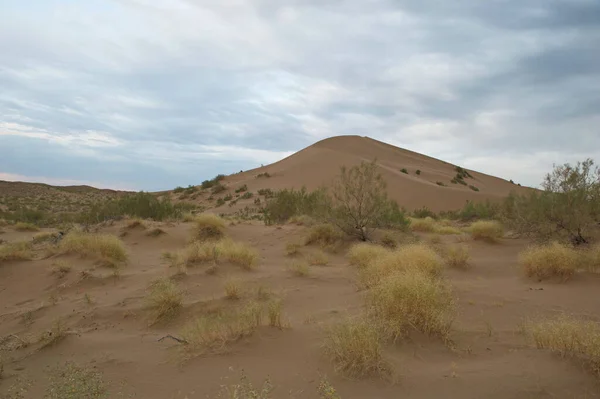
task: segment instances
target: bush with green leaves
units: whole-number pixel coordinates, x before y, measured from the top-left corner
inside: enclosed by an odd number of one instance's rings
[[[503,209],[504,222],[513,229],[522,234],[546,240],[551,239],[564,239],[575,245],[587,244],[596,235],[600,227],[600,168],[594,166],[594,161],[588,158],[584,161],[573,165],[567,163],[559,166],[555,165],[553,171],[547,174],[542,184],[543,192],[532,192],[527,195],[518,195],[513,193],[506,199]]]
[[[263,210],[265,224],[269,225],[287,222],[292,216],[299,215],[305,215],[313,217],[316,219],[323,219],[328,212],[330,207],[330,200],[325,190],[321,189],[310,192],[303,186],[300,190],[286,189],[276,192],[272,198],[268,200]]]
[[[192,210],[196,207],[190,204],[182,203],[173,204],[168,198],[158,199],[155,195],[145,192],[139,192],[134,194],[130,194],[114,200],[110,200],[93,206],[89,211],[81,216],[82,222],[93,223],[97,223],[108,220],[120,219],[125,216],[136,217],[144,219],[151,219],[159,221],[169,218],[178,218],[182,216],[184,212]]]
[[[210,180],[206,180],[202,182],[201,187],[203,189],[208,189],[213,187],[216,185],[225,178],[225,175],[219,174],[214,178]]]

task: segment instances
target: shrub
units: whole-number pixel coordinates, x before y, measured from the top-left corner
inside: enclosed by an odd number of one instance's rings
[[[110,200],[94,205],[88,212],[81,215],[81,221],[85,223],[98,223],[109,220],[122,219],[125,215],[145,219],[150,219],[159,221],[169,218],[180,218],[184,212],[194,209],[193,205],[182,203],[172,204],[168,198],[164,198],[160,201],[154,194],[143,192],[133,194],[129,194],[117,199]]]
[[[139,228],[145,229],[146,227],[143,221],[144,220],[142,220],[138,218],[134,218],[134,219],[129,220],[126,225],[127,230],[128,229],[132,229]]]
[[[573,245],[587,244],[597,231],[600,224],[600,168],[593,167],[594,163],[590,158],[574,166],[567,164],[555,166],[552,173],[547,174],[542,185],[544,192],[532,192],[528,195],[510,195],[504,203],[503,212],[504,219],[509,226],[520,233],[546,239],[568,239]]]
[[[426,232],[433,232],[436,228],[436,224],[434,219],[430,217],[427,217],[423,219],[415,218],[410,218],[410,223],[409,227],[411,231]]]
[[[429,217],[433,219],[437,218],[436,217],[436,214],[428,208],[425,206],[421,207],[421,208],[413,210],[412,214],[412,217],[421,219]]]
[[[282,190],[273,195],[273,197],[267,201],[263,210],[265,224],[268,225],[284,223],[294,216],[304,215],[313,217],[317,219],[323,219],[328,212],[330,207],[330,201],[324,189],[317,190],[309,193],[304,186],[301,190],[287,189]]]
[[[246,192],[239,198],[244,199],[249,199],[253,197],[253,193],[251,192]]]
[[[300,226],[306,225],[307,226],[311,226],[315,224],[316,223],[314,219],[309,216],[305,215],[295,215],[297,216],[292,216],[288,221],[288,223],[293,224]]]
[[[221,240],[217,246],[217,252],[227,260],[232,263],[236,264],[247,270],[251,270],[255,268],[259,258],[258,252],[253,248],[243,243],[235,242],[231,240]]]
[[[524,330],[527,336],[532,339],[538,349],[547,349],[558,354],[562,357],[580,358],[586,362],[594,373],[600,377],[600,324],[592,321],[578,320],[572,317],[563,314],[556,317],[538,321],[525,323]]]
[[[58,262],[54,262],[51,266],[51,273],[55,275],[59,278],[63,277],[71,271],[72,267],[72,265],[68,263],[61,261],[56,261]]]
[[[383,357],[383,349],[381,345],[381,337],[378,329],[370,320],[360,320],[347,320],[329,327],[324,344],[325,353],[331,358],[335,371],[351,378],[362,378],[375,376],[389,378],[393,368]]]
[[[401,171],[402,173],[407,174],[408,174],[408,172],[406,168],[402,168]]]
[[[154,281],[150,286],[147,300],[149,308],[153,311],[153,323],[167,320],[177,315],[182,307],[182,301],[183,295],[181,291],[174,282],[166,278]]]
[[[210,180],[206,180],[202,182],[201,187],[203,189],[208,189],[213,187],[216,185],[225,178],[225,176],[221,174],[219,174],[214,178]]]
[[[206,213],[202,213],[204,214],[197,215],[195,219],[194,234],[194,238],[201,241],[206,240],[217,240],[223,238],[225,235],[225,221],[220,217],[214,214]]]
[[[552,242],[550,245],[543,245],[533,246],[523,251],[519,256],[519,261],[524,273],[528,277],[534,277],[539,280],[543,280],[555,277],[565,281],[571,278],[576,270],[579,259],[578,253],[573,249],[557,242]]]
[[[248,188],[246,184],[244,184],[244,185],[236,189],[235,192],[238,193],[244,192],[248,190]]]
[[[477,189],[477,187],[473,185],[469,185],[469,188],[472,190],[477,192],[480,191],[478,187]]]
[[[421,170],[417,169],[416,172],[417,175],[421,175]]]
[[[324,266],[328,264],[329,263],[329,259],[326,254],[320,251],[310,254],[309,259],[309,261],[311,265],[320,266]]]
[[[368,243],[360,243],[352,246],[348,252],[348,257],[351,264],[362,268],[366,267],[371,263],[377,259],[386,255],[390,252],[389,250],[380,246]]]
[[[448,266],[454,268],[465,269],[469,267],[469,258],[470,260],[469,248],[465,245],[455,245],[448,247],[444,254],[444,257]]]
[[[455,303],[449,287],[440,280],[432,278],[423,273],[414,271],[396,272],[384,279],[368,293],[368,303],[372,316],[385,326],[386,334],[395,340],[403,336],[412,328],[426,334],[439,336],[445,339],[449,332],[455,313]]]
[[[218,198],[216,203],[215,206],[218,207],[219,207],[225,204],[226,202],[224,198]]]
[[[502,238],[504,232],[502,224],[496,221],[478,221],[471,224],[469,230],[473,239],[478,240],[482,240],[490,242],[494,242],[501,238]]]
[[[178,194],[183,192],[186,190],[183,187],[179,186],[177,187],[173,190],[173,193]]]
[[[388,227],[391,214],[396,219],[404,216],[399,209],[397,203],[388,199],[386,191],[386,184],[381,174],[377,172],[377,164],[373,161],[369,163],[364,162],[349,169],[342,167],[339,175],[334,182],[332,191],[333,197],[333,202],[330,220],[334,225],[347,234],[358,238],[363,241],[368,241],[374,229],[381,227]]]
[[[373,287],[389,276],[399,271],[410,271],[419,272],[427,276],[432,277],[440,276],[443,270],[443,264],[438,254],[431,248],[423,244],[409,244],[388,252],[368,263],[366,268],[359,270],[359,279],[364,287]]]
[[[53,233],[47,232],[41,232],[39,233],[34,235],[33,239],[32,237],[32,242],[35,244],[46,242],[51,240],[55,237]]]
[[[92,257],[100,260],[106,265],[115,268],[127,261],[128,257],[124,244],[118,237],[107,234],[96,234],[73,231],[67,234],[60,242],[58,248],[58,252],[64,254],[70,253],[77,254],[83,257]]]
[[[310,228],[309,232],[305,239],[305,245],[308,245],[316,243],[322,246],[333,244],[340,239],[340,234],[334,226],[330,224],[320,224]]]
[[[269,178],[272,176],[267,172],[263,172],[265,173],[261,173],[256,176],[256,178]]]
[[[257,190],[258,195],[264,196],[266,198],[270,198],[274,196],[274,192],[270,189],[268,188],[264,188],[266,189],[261,189]]]
[[[226,195],[223,199],[225,201],[231,201],[233,198],[234,197],[230,194]]]
[[[584,264],[586,269],[592,272],[596,272],[600,271],[600,244],[591,247],[588,251],[584,252],[584,259],[582,263]]]
[[[446,186],[443,182],[439,181],[438,181],[435,183],[439,186]]]
[[[285,249],[285,251],[286,255],[290,256],[294,256],[298,254],[299,253],[300,245],[296,243],[287,243]]]
[[[0,244],[0,264],[4,262],[22,260],[28,260],[32,258],[31,244],[28,242],[14,242],[8,243]]]
[[[217,184],[213,186],[211,190],[212,194],[217,194],[222,192],[226,190],[226,187],[220,183],[217,183]]]

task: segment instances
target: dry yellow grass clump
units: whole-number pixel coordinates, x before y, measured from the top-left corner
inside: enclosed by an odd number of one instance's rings
[[[348,252],[348,257],[351,264],[363,268],[368,266],[372,262],[376,259],[384,256],[391,252],[390,250],[378,245],[367,243],[359,243],[352,246]]]
[[[201,241],[208,240],[217,240],[222,239],[225,235],[225,222],[222,218],[215,214],[205,213],[196,216],[194,220],[195,224],[193,232],[194,238]]]
[[[455,315],[455,304],[449,285],[438,279],[432,279],[429,275],[413,270],[397,272],[387,277],[371,290],[368,295],[368,304],[371,315],[384,327],[386,335],[393,339],[401,338],[412,328],[426,334],[438,336],[446,338]]]
[[[225,298],[232,300],[237,300],[241,298],[242,288],[242,284],[240,280],[235,278],[229,278],[224,282]]]
[[[296,261],[289,264],[288,268],[291,273],[296,276],[301,277],[307,277],[310,273],[310,268],[307,262],[303,261]]]
[[[167,320],[175,316],[181,310],[183,295],[181,291],[175,283],[169,279],[163,278],[164,279],[157,280],[150,284],[147,300],[149,308],[153,311],[153,324],[159,322]]]
[[[324,246],[331,245],[337,242],[341,237],[340,233],[333,225],[329,224],[320,224],[314,226],[310,229],[308,234],[305,239],[305,245],[309,245],[315,243]]]
[[[19,222],[14,225],[15,230],[25,232],[31,232],[40,231],[39,227],[31,223]]]
[[[478,221],[470,224],[469,230],[473,239],[477,240],[481,240],[491,242],[495,242],[503,236],[504,232],[503,226],[500,222],[494,221]]]
[[[600,272],[600,244],[598,244],[583,252],[582,257],[582,264],[588,271],[593,272]]]
[[[35,244],[37,244],[45,242],[51,240],[54,236],[52,233],[48,232],[42,232],[35,234],[31,241]]]
[[[188,266],[198,263],[204,263],[212,261],[218,262],[221,258],[238,265],[247,270],[255,269],[259,256],[257,251],[251,247],[243,243],[236,242],[226,239],[217,242],[195,242],[187,246],[183,251],[171,256],[171,263],[176,266],[177,264],[182,263]]]
[[[209,352],[214,352],[219,353],[226,350],[227,346],[245,337],[253,334],[262,323],[263,313],[262,307],[257,302],[250,302],[241,310],[226,313],[208,314],[200,316],[183,328],[182,335],[188,344],[184,348],[192,355],[199,355]]]
[[[318,266],[324,266],[328,264],[329,263],[329,259],[327,255],[323,252],[321,251],[316,251],[318,252],[311,253],[308,257],[308,261],[309,261],[311,265]]]
[[[567,315],[560,315],[560,316],[535,322],[527,322],[524,326],[524,331],[533,341],[538,349],[548,349],[559,354],[561,357],[577,357],[582,359],[587,362],[593,371],[600,377],[600,323],[592,321],[579,320]]]
[[[410,222],[409,226],[411,231],[424,232],[434,232],[436,227],[436,223],[434,219],[430,217],[424,218],[409,218]]]
[[[142,219],[138,218],[135,218],[128,220],[126,226],[127,229],[137,229],[135,228],[145,229],[146,227]]]
[[[444,253],[444,258],[448,266],[454,268],[465,269],[470,266],[469,262],[470,256],[468,245],[460,244],[458,245],[454,245],[447,248]]]
[[[11,243],[0,244],[0,264],[4,262],[20,260],[28,260],[32,258],[31,244],[28,242],[13,242]]]
[[[286,255],[290,256],[294,256],[298,254],[301,246],[299,244],[295,243],[287,243],[285,247],[285,251]]]
[[[380,332],[376,325],[369,320],[359,319],[350,319],[328,328],[324,348],[326,353],[331,359],[337,372],[351,378],[361,378],[375,376],[387,378],[391,375],[392,367],[383,357]]]
[[[533,246],[523,251],[519,257],[519,262],[526,276],[543,280],[555,277],[565,281],[571,278],[576,270],[579,259],[579,255],[577,251],[565,245],[555,242],[545,245]]]
[[[457,235],[462,234],[461,230],[455,227],[449,226],[440,226],[436,227],[435,231],[437,234],[448,235]]]
[[[367,288],[377,284],[386,277],[398,271],[413,271],[420,272],[431,277],[436,277],[442,274],[443,268],[442,259],[433,249],[426,245],[422,244],[410,244],[389,252],[379,257],[374,258],[366,267],[359,270],[359,278],[363,286]]]
[[[58,252],[64,254],[70,253],[77,254],[84,257],[93,257],[102,261],[105,265],[116,268],[127,261],[128,257],[124,243],[118,237],[107,234],[96,234],[73,231],[68,234],[61,240],[58,248]]]

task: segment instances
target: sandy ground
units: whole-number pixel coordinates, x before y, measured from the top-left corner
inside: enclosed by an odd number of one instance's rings
[[[311,266],[310,277],[295,277],[285,268],[290,259],[285,253],[286,243],[302,240],[307,228],[299,226],[267,227],[258,222],[245,222],[228,228],[227,232],[233,239],[252,245],[262,255],[256,271],[245,271],[236,266],[224,263],[216,275],[206,275],[204,265],[189,269],[189,275],[175,280],[185,291],[184,308],[177,318],[162,326],[148,327],[148,313],[144,299],[148,285],[153,279],[174,274],[161,257],[162,252],[184,248],[189,237],[190,223],[159,224],[166,234],[156,237],[148,237],[145,230],[131,230],[124,238],[131,260],[116,279],[107,268],[94,266],[94,261],[73,257],[59,257],[73,264],[73,270],[61,279],[47,271],[56,258],[4,263],[0,267],[0,338],[13,334],[21,338],[34,338],[49,329],[57,318],[63,318],[71,334],[53,347],[15,349],[16,339],[5,340],[0,352],[4,361],[3,377],[0,381],[0,393],[5,393],[19,378],[30,381],[31,387],[25,398],[42,398],[48,384],[47,369],[68,360],[91,365],[104,373],[114,398],[174,399],[215,397],[220,385],[237,382],[241,368],[257,384],[269,375],[275,387],[273,398],[318,398],[316,387],[324,374],[343,398],[576,398],[600,398],[598,381],[581,364],[532,348],[518,332],[518,325],[524,318],[563,310],[600,320],[600,279],[598,275],[584,274],[565,284],[532,282],[521,277],[517,268],[517,255],[528,243],[522,240],[505,239],[495,245],[470,241],[473,268],[465,271],[447,270],[460,310],[452,335],[454,350],[433,339],[416,336],[404,342],[386,347],[385,352],[400,373],[396,385],[375,379],[352,381],[336,374],[322,352],[323,328],[350,314],[358,314],[363,309],[362,293],[355,287],[355,271],[345,258],[345,251],[328,255],[330,262],[325,266]],[[240,303],[254,296],[258,285],[266,286],[283,299],[284,311],[289,327],[282,330],[265,326],[249,337],[233,345],[228,353],[195,358],[182,363],[178,344],[172,340],[156,341],[167,334],[179,335],[182,326],[196,315],[221,306],[234,306],[224,296],[223,283],[229,275],[243,279],[246,291]],[[33,233],[16,232],[5,226],[3,241],[31,240]],[[102,228],[102,232],[120,235],[123,224]],[[301,251],[304,255],[319,249],[304,246]],[[444,243],[456,241],[457,236],[443,236]],[[80,279],[83,270],[90,270],[90,278]],[[86,294],[93,300],[91,304],[84,299]]]

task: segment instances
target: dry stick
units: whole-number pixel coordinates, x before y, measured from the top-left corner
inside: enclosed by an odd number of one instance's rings
[[[171,335],[167,335],[163,337],[159,339],[158,338],[158,342],[160,342],[164,340],[166,338],[170,338],[182,344],[187,344],[189,343],[185,340]]]

